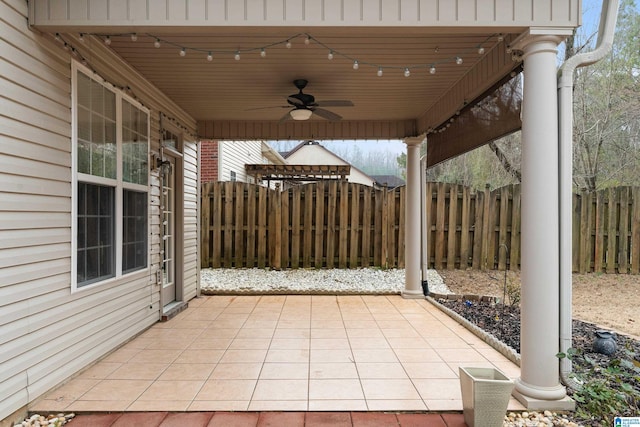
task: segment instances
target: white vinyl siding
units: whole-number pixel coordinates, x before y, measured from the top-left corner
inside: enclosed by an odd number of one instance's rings
[[[106,284],[71,294],[72,271],[72,216],[71,67],[72,55],[49,35],[30,30],[27,25],[28,3],[23,0],[0,0],[0,42],[2,53],[0,64],[0,116],[0,384],[0,420],[10,415],[156,322],[162,310],[155,272],[160,262],[160,233],[158,171],[153,169],[150,174],[149,213],[150,268],[114,278]],[[150,110],[152,152],[159,153],[160,111],[180,122],[188,132],[195,133],[195,121],[137,73],[102,46],[95,44],[91,48],[91,65],[106,81],[129,85],[142,104]],[[197,188],[196,143],[191,140],[184,143],[185,173],[185,243],[185,299],[194,296],[197,288]]]
[[[253,183],[254,181],[252,177],[247,176],[245,169],[245,164],[259,164],[263,163],[263,158],[261,149],[262,145],[262,141],[219,141],[219,181],[232,181],[231,176],[231,172],[235,172],[235,180],[241,182],[246,182]]]

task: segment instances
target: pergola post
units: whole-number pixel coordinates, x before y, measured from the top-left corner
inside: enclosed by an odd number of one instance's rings
[[[405,288],[402,293],[403,298],[425,298],[422,288],[421,259],[421,208],[421,199],[420,190],[421,186],[420,181],[420,158],[419,147],[425,137],[411,137],[404,140],[407,147],[407,165],[406,172],[407,182],[406,186],[405,261]]]
[[[529,409],[573,409],[573,401],[566,397],[566,388],[560,384],[558,351],[559,347],[559,206],[557,86],[556,65],[557,46],[563,39],[558,35],[534,35],[532,31],[514,46],[522,50],[524,63],[524,82],[522,116],[522,192],[521,311],[521,376],[516,382],[514,396]]]

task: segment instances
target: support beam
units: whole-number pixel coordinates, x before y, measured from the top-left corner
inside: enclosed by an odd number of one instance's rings
[[[422,287],[421,260],[421,217],[420,190],[421,186],[420,181],[420,156],[419,149],[420,145],[424,139],[423,137],[406,138],[404,141],[407,146],[407,174],[406,197],[405,266],[405,288],[402,293],[403,298],[424,298]]]
[[[559,268],[558,133],[556,77],[556,62],[557,46],[563,38],[555,35],[528,35],[521,40],[517,48],[522,50],[524,62],[524,85],[522,129],[522,241],[521,336],[521,376],[516,382],[514,396],[529,409],[571,409],[573,402],[566,397],[566,389],[560,384],[559,371],[559,360],[556,355],[559,350]]]

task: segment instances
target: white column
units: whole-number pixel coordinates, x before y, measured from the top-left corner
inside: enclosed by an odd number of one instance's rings
[[[565,409],[573,403],[566,398],[566,390],[559,382],[559,360],[556,355],[559,350],[559,221],[558,132],[556,62],[557,46],[562,39],[556,36],[529,36],[521,41],[518,47],[523,50],[524,66],[524,87],[522,113],[522,169],[521,290],[521,377],[516,381],[515,396],[530,409]]]
[[[405,288],[402,293],[403,298],[424,298],[422,287],[421,260],[421,218],[420,214],[421,210],[420,181],[420,158],[419,147],[424,137],[417,137],[415,138],[408,138],[404,140],[407,146],[407,162],[406,207],[405,240]]]

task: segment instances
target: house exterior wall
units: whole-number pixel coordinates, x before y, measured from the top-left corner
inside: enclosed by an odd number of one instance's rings
[[[200,142],[201,154],[200,169],[201,179],[203,183],[215,181],[218,181],[219,174],[218,169],[219,158],[218,151],[218,140],[204,140]]]
[[[72,292],[72,242],[73,204],[71,68],[72,55],[50,36],[31,31],[27,25],[28,6],[26,1],[0,0],[0,38],[3,52],[0,70],[1,101],[0,126],[0,384],[0,420],[23,408],[41,395],[156,322],[161,315],[160,296],[155,274],[160,262],[160,194],[158,169],[149,175],[149,267],[98,285]],[[150,137],[152,154],[159,151],[161,113],[181,123],[186,135],[195,133],[195,121],[176,107],[161,93],[115,56],[98,44],[87,40],[92,50],[90,66],[107,81],[130,87],[137,100],[150,110]],[[183,149],[184,169],[184,300],[196,296],[198,285],[198,195],[197,148],[194,137],[185,136]]]
[[[427,0],[331,0],[317,1],[295,0],[234,1],[228,0],[172,0],[160,2],[150,2],[146,0],[107,0],[100,2],[92,0],[63,1],[57,0],[42,0],[34,2],[33,16],[35,25],[123,25],[128,26],[133,19],[145,26],[231,26],[282,25],[319,26],[323,25],[340,26],[402,26],[415,25],[441,27],[461,25],[482,27],[487,26],[574,26],[580,22],[580,0],[459,0],[455,1]]]
[[[254,181],[253,177],[247,176],[245,169],[245,164],[258,164],[265,163],[265,159],[263,158],[261,149],[262,141],[219,141],[219,181],[234,181],[253,183]],[[232,180],[232,172],[236,174]]]
[[[316,144],[311,144],[302,146],[297,150],[286,157],[287,163],[293,165],[297,164],[304,165],[348,165],[350,164],[320,145]],[[348,182],[364,184],[370,186],[374,186],[374,180],[363,172],[352,166],[348,179]]]

